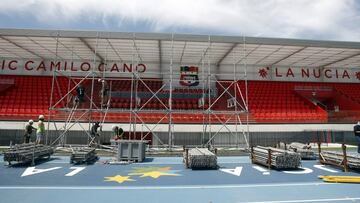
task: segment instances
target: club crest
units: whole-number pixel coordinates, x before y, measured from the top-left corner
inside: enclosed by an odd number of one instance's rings
[[[198,67],[192,66],[182,66],[180,70],[180,85],[185,86],[198,86],[199,84]]]

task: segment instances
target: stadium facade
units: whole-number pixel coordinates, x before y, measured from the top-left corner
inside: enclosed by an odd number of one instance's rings
[[[353,123],[360,119],[360,96],[358,92],[360,76],[360,43],[356,42],[263,38],[239,36],[223,36],[147,33],[132,33],[81,31],[0,29],[0,50],[1,118],[0,141],[2,145],[21,142],[26,119],[35,119],[40,114],[46,115],[48,123],[46,143],[51,144],[85,144],[88,140],[88,131],[93,122],[99,121],[102,125],[102,143],[109,143],[111,126],[115,124],[120,125],[127,133],[127,139],[148,139],[153,146],[173,147],[183,145],[203,145],[248,147],[255,144],[272,145],[280,141],[295,141],[311,142],[321,139],[331,142],[353,142],[352,129]],[[85,102],[75,105],[76,89],[81,85],[85,86],[86,92]]]

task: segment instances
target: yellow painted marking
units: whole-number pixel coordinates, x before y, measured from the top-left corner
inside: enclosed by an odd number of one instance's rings
[[[130,179],[130,176],[125,176],[115,175],[117,176],[105,177],[106,181],[105,179],[104,181],[112,182],[111,181],[115,182],[122,183],[126,181],[136,181],[132,179]]]
[[[167,173],[159,171],[154,171],[150,172],[147,172],[142,174],[140,177],[151,177],[155,179],[156,179],[162,176],[179,176],[179,174]]]
[[[162,176],[180,176],[179,174],[175,174],[175,173],[171,171],[171,167],[145,167],[143,168],[135,168],[127,175],[131,176],[150,177],[156,179]]]

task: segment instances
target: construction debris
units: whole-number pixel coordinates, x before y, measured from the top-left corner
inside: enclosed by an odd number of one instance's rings
[[[326,182],[337,183],[360,183],[360,176],[320,176],[318,177]]]
[[[334,163],[331,165],[337,165],[343,167],[346,163],[349,168],[355,168],[359,169],[360,167],[360,156],[358,155],[346,155],[346,159],[344,159],[344,155],[342,152],[328,151],[322,151],[321,154],[321,159],[327,164]]]
[[[196,169],[214,169],[218,168],[217,161],[217,156],[206,148],[194,148],[192,149],[186,149],[185,153],[184,154],[184,161],[185,165],[187,168]]]
[[[315,152],[312,150],[310,145],[296,142],[294,142],[290,144],[288,149],[293,151],[299,153],[302,159],[316,159]]]
[[[349,168],[358,169],[360,169],[360,155],[354,155],[356,154],[349,155],[347,154],[346,149],[346,145],[342,143],[342,152],[334,151],[322,151],[321,149],[321,145],[322,144],[318,143],[319,156],[319,160],[321,164],[327,164],[340,167],[346,172],[347,172]]]
[[[38,160],[38,159],[46,157],[50,158],[50,155],[54,153],[54,149],[52,147],[40,144],[36,145],[34,144],[36,143],[28,143],[24,144],[17,144],[12,146],[11,145],[9,149],[4,152],[4,161],[9,163],[11,166],[11,162],[26,163],[34,163],[34,161]]]
[[[70,159],[70,163],[80,164],[82,163],[86,163],[88,164],[93,162],[97,160],[98,158],[97,154],[96,153],[95,148],[92,148],[84,147],[82,148],[75,148],[71,150],[73,150]]]
[[[273,167],[277,169],[295,169],[301,166],[301,158],[299,154],[295,152],[286,150],[269,147],[258,146],[256,147],[252,147],[251,150],[251,157],[252,163],[255,163],[263,165],[269,167],[267,168],[271,168]]]

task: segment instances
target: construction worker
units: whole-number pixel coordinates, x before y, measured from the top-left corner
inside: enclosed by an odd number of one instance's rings
[[[77,88],[76,87],[76,92],[77,94],[75,100],[76,102],[80,102],[79,103],[84,101],[85,93],[85,89],[82,84],[79,84]]]
[[[100,127],[100,131],[101,131],[101,127],[99,122],[95,122],[92,126],[90,132],[91,137],[92,135],[92,139],[90,145],[93,143],[95,144],[98,143],[99,137],[100,136],[98,132],[98,128]]]
[[[358,143],[358,153],[360,153],[360,120],[354,127],[354,133]]]
[[[122,128],[120,126],[118,132],[117,138],[118,136],[118,139],[123,139],[124,132]]]
[[[32,126],[34,121],[33,120],[29,120],[27,125],[25,127],[24,142],[25,143],[29,143],[31,138],[31,133],[32,135],[33,130],[38,130]]]
[[[112,131],[113,129],[114,139],[115,141],[118,140],[122,139],[122,137],[124,133],[123,129],[118,127],[119,126],[113,126]]]
[[[44,119],[44,115],[39,115],[38,128],[37,127],[36,138],[36,144],[41,144],[39,143],[43,140],[45,133],[45,128]]]
[[[98,82],[100,82],[102,87],[100,93],[100,97],[102,97],[102,106],[106,108],[107,107],[108,97],[109,88],[108,84],[105,80],[101,79],[98,79]]]
[[[95,122],[91,128],[91,134],[93,137],[98,136],[99,136],[98,131],[97,133],[99,126],[100,128],[100,123],[99,122]]]
[[[112,127],[112,132],[115,140],[116,140],[118,133],[118,131],[119,127],[115,125]]]

